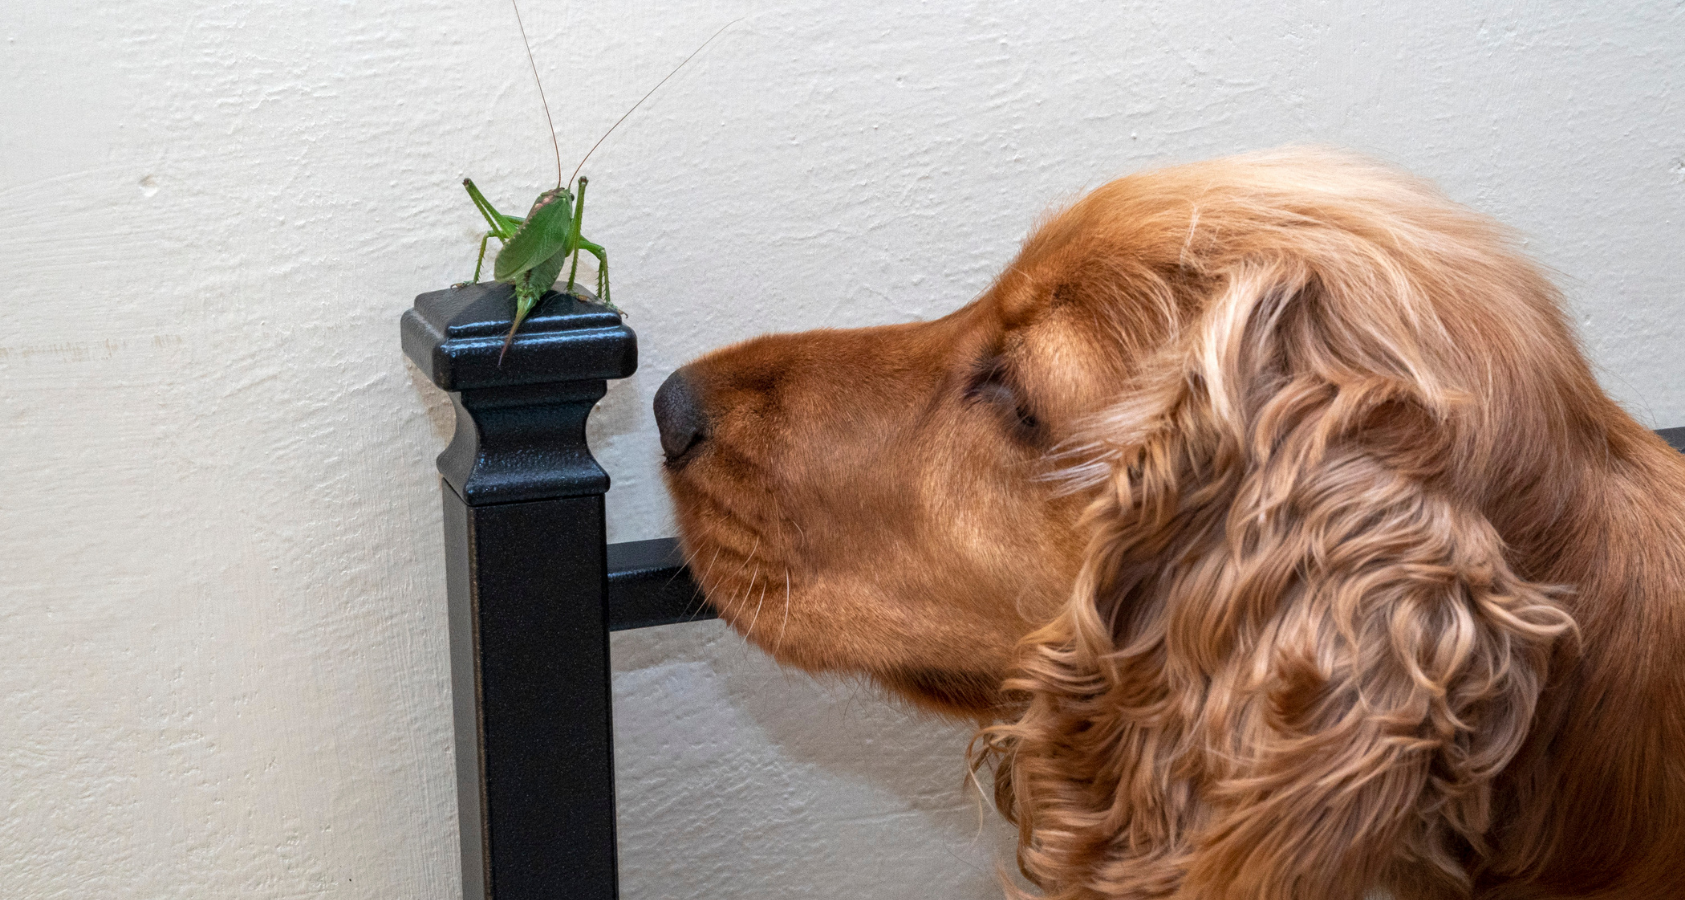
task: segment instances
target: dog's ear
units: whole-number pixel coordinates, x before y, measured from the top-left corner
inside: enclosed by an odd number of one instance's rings
[[[1021,827],[1020,866],[1054,897],[1159,896],[1356,900],[1400,863],[1441,876],[1452,892],[1468,890],[1464,862],[1489,826],[1491,784],[1525,739],[1553,646],[1575,627],[1548,587],[1529,583],[1510,569],[1501,537],[1453,472],[1465,443],[1469,400],[1435,355],[1435,316],[1404,281],[1345,276],[1314,259],[1259,255],[1217,272],[1202,312],[1093,430],[1098,451],[1085,470],[1100,492],[1090,511],[1093,536],[1083,572],[1064,614],[1030,638],[1008,689],[1027,699],[1023,716],[986,734],[1000,758],[996,798]]]

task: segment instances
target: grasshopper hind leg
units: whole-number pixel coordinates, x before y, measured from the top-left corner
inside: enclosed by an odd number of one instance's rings
[[[606,251],[599,245],[581,240],[578,248],[589,253],[596,258],[598,264],[597,279],[597,291],[600,302],[605,306],[619,314],[625,315],[624,311],[614,305],[610,297],[609,286],[608,266],[606,258]]]
[[[480,243],[474,274],[471,280],[454,283],[451,287],[460,289],[479,282],[482,270],[484,257],[488,241],[493,237],[501,237],[494,232],[489,231],[484,234]]]
[[[495,232],[489,231],[484,234],[480,243],[473,280],[476,284],[480,279],[485,254],[488,241],[495,236],[500,236]]]

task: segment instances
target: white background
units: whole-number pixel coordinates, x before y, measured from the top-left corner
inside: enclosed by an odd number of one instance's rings
[[[452,898],[458,886],[439,507],[433,462],[451,427],[445,400],[401,358],[396,322],[415,295],[468,277],[480,221],[457,183],[468,175],[514,214],[554,181],[554,163],[511,9],[501,0],[338,2],[12,0],[0,20],[0,893],[28,898]],[[525,11],[569,166],[628,105],[725,21],[743,17],[593,157],[586,234],[609,249],[615,294],[640,336],[642,371],[614,387],[591,422],[594,447],[616,481],[608,500],[613,540],[670,534],[649,402],[664,376],[700,351],[761,332],[934,318],[978,294],[1042,212],[1117,175],[1156,165],[1305,141],[1352,147],[1404,165],[1521,230],[1564,287],[1606,388],[1651,426],[1684,425],[1685,3],[1462,2],[775,3],[529,3]],[[715,623],[615,639],[624,893],[627,898],[990,898],[1004,830],[961,789],[966,730],[912,719],[865,688],[781,672]]]

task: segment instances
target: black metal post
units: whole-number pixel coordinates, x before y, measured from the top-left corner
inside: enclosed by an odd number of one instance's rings
[[[464,900],[615,899],[617,887],[608,633],[609,621],[603,496],[610,482],[585,444],[585,420],[611,378],[628,377],[636,368],[636,336],[604,307],[552,294],[527,321],[501,367],[497,359],[514,310],[510,287],[486,283],[421,295],[401,322],[405,353],[456,402],[455,438],[438,459],[443,494]]]

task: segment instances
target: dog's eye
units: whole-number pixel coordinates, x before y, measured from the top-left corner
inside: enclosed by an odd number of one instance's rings
[[[982,368],[973,379],[965,395],[970,399],[989,407],[1004,418],[1021,439],[1032,441],[1039,438],[1042,424],[1020,389],[1012,382],[1004,366],[997,363]]]

